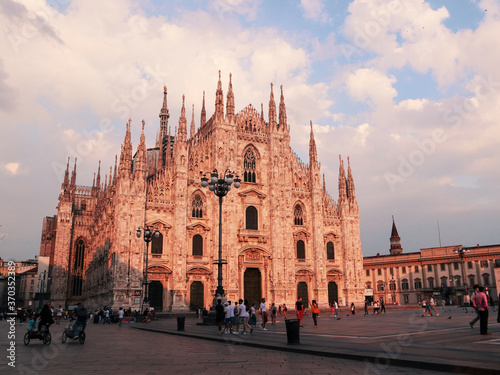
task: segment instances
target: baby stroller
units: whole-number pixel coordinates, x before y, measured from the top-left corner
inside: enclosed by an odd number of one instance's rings
[[[51,334],[47,325],[43,324],[39,331],[35,330],[28,330],[26,333],[24,337],[24,344],[27,345],[29,344],[31,339],[37,339],[42,341],[46,346],[50,345],[51,341]]]
[[[79,343],[83,345],[85,341],[86,337],[86,335],[84,331],[83,330],[83,326],[79,325],[77,329],[77,335],[75,336],[73,332],[73,324],[77,321],[75,320],[71,320],[68,325],[64,330],[62,334],[62,343],[66,342],[68,338],[76,340],[77,338],[79,342]]]

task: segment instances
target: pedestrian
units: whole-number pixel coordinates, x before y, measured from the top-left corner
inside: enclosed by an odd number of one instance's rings
[[[271,321],[273,326],[276,325],[277,310],[275,305],[273,302],[270,309],[271,311]]]
[[[427,300],[425,296],[424,299],[422,301],[422,317],[426,317],[425,316],[427,312]]]
[[[287,314],[288,308],[287,310],[286,304],[283,304],[283,309],[284,319],[287,319]]]
[[[118,313],[119,326],[122,326],[122,323],[124,315],[124,311],[122,307],[120,307]]]
[[[302,297],[299,297],[295,304],[296,315],[300,322],[300,326],[302,329],[303,325],[302,323],[304,314],[302,301]]]
[[[250,326],[256,326],[257,324],[256,315],[256,311],[255,304],[254,302],[250,308],[249,321],[250,322],[248,322]],[[251,329],[251,334],[253,330],[254,329]]]
[[[365,300],[364,307],[364,316],[368,315],[368,302],[369,301]]]
[[[354,303],[351,303],[351,311],[352,315],[355,315],[355,307]]]
[[[491,333],[488,333],[488,303],[487,298],[484,292],[484,286],[480,286],[479,291],[474,298],[473,302],[479,313],[480,327],[480,335],[491,335]]]
[[[334,301],[335,313],[335,317],[338,317],[338,305],[337,301]]]
[[[331,304],[330,302],[330,317],[333,317],[335,312],[335,309],[333,301]]]
[[[435,303],[434,299],[432,295],[430,295],[428,300],[428,304],[431,317],[432,316],[432,312],[433,310],[436,314],[436,316],[439,316],[439,313],[437,311],[435,307]]]
[[[246,331],[247,324],[248,319],[248,315],[247,313],[245,304],[244,304],[242,299],[239,299],[238,304],[239,302],[238,308],[238,312],[239,310],[236,332],[232,332],[238,335],[239,331],[240,323],[243,327],[243,334],[247,334]]]
[[[63,311],[64,311],[61,305],[59,305],[59,307],[57,311],[56,318],[56,324],[60,324],[61,318],[62,320]]]
[[[235,301],[234,306],[234,311],[233,326],[236,325],[238,325],[239,310],[239,306],[238,301]]]
[[[234,331],[233,330],[234,308],[231,303],[231,301],[227,301],[224,305],[225,306],[224,310],[225,314],[225,333],[231,333]]]
[[[268,320],[267,312],[265,302],[265,298],[262,298],[262,302],[261,302],[259,311],[262,318],[261,328],[262,330],[267,331],[267,330],[265,327],[266,324]]]
[[[380,313],[384,312],[384,314],[386,313],[385,304],[383,300],[381,300],[380,307]]]
[[[442,311],[445,311],[445,301],[443,298],[441,301],[441,307]]]
[[[376,301],[374,302],[373,315],[381,313],[380,312],[380,306],[378,301]]]
[[[473,291],[471,294],[470,299],[470,303],[473,307],[476,313],[476,317],[471,321],[469,323],[470,327],[473,328],[474,324],[480,319],[478,311],[474,303],[474,299],[477,294],[478,294],[479,289],[479,285],[477,284],[476,283],[473,287]]]
[[[143,323],[148,323],[150,321],[149,314],[149,310],[150,309],[146,308],[143,313],[144,319],[143,318]],[[102,320],[105,321],[105,319]]]
[[[222,305],[222,301],[221,299],[217,299],[217,303],[215,307],[215,314],[216,312],[215,321],[218,328],[218,333],[221,334],[224,332],[223,327],[222,329],[222,324],[224,320],[224,306]]]
[[[317,318],[319,315],[320,311],[316,302],[316,300],[312,300],[311,304],[311,308],[312,316],[314,324],[314,328],[317,328]]]

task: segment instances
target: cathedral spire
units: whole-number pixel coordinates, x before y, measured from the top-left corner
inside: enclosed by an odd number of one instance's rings
[[[126,125],[126,133],[123,145],[122,145],[120,157],[119,173],[120,177],[121,175],[129,176],[131,171],[132,155],[131,130],[130,132],[131,123],[131,119],[129,119]]]
[[[216,118],[221,119],[223,119],[224,115],[224,106],[223,93],[221,79],[221,72],[219,69],[219,79],[216,93],[215,108],[215,114]]]
[[[339,164],[340,162],[339,171],[338,183],[339,197],[339,202],[345,199],[347,195],[346,192],[346,181],[344,165],[340,154],[339,157]]]
[[[323,172],[323,191],[326,192],[326,186],[325,175]]]
[[[203,97],[201,113],[200,126],[201,128],[206,122],[206,118],[205,101],[205,91],[203,91]]]
[[[226,111],[226,117],[228,121],[233,122],[234,120],[234,110],[235,112],[234,95],[232,85],[232,75],[230,72],[229,79],[229,83],[227,96]]]
[[[392,216],[393,221],[391,234],[390,241],[391,246],[390,247],[390,254],[393,255],[397,255],[402,254],[403,250],[401,246],[401,240],[398,234],[394,219],[394,216]]]
[[[75,156],[74,170],[73,168],[71,179],[71,186],[74,187],[76,186],[76,171],[77,163],[77,159]]]
[[[168,121],[170,116],[167,104],[167,88],[168,87],[164,86],[164,91],[163,104],[159,114],[160,120],[160,142],[162,142],[164,138],[167,134]]]
[[[310,129],[311,127],[310,136],[309,154],[309,158],[311,166],[317,164],[317,152],[316,145],[314,137],[312,121],[310,121]]]
[[[117,156],[115,153],[115,164],[114,168],[113,181],[116,182],[117,176]]]
[[[142,128],[139,145],[137,149],[136,160],[135,165],[134,180],[135,180],[137,176],[144,176],[145,178],[146,170],[146,156],[147,158],[146,152],[145,137],[144,130],[145,126],[145,122],[146,121],[142,120]]]
[[[98,190],[99,191],[101,189],[100,174],[101,160],[99,160],[98,170],[96,180],[96,187]]]
[[[355,199],[355,192],[354,181],[353,179],[351,170],[349,157],[347,158],[348,162],[348,166],[347,185],[347,196],[351,199]]]
[[[190,139],[192,140],[194,138],[195,132],[195,120],[194,113],[195,115],[194,108],[194,103],[192,106],[192,119],[190,127]]]
[[[69,184],[69,165],[70,157],[68,157],[67,166],[67,167],[65,171],[64,179],[63,184],[64,186],[68,186]]]
[[[276,110],[276,106],[274,98],[273,89],[273,85],[271,82],[271,90],[269,104],[269,124],[271,128],[271,131],[275,130],[277,127]]]
[[[185,114],[186,114],[185,107],[185,95],[183,95],[182,100],[181,116],[180,116],[179,120],[179,124],[177,137],[177,141],[184,142],[186,142],[187,136],[187,122]]]
[[[279,128],[284,131],[287,130],[287,119],[285,101],[284,103],[283,84],[279,87],[281,88],[281,92],[279,110]]]

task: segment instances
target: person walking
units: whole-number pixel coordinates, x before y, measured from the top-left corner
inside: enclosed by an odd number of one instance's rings
[[[271,306],[270,311],[271,309],[271,321],[273,326],[276,325],[277,311],[276,307],[274,303],[272,303]]]
[[[384,312],[384,314],[386,313],[385,304],[383,300],[382,299],[380,306],[380,313]]]
[[[118,313],[118,317],[119,325],[121,328],[122,324],[122,323],[125,311],[124,311],[122,307],[120,307]]]
[[[296,315],[300,322],[300,324],[299,324],[302,329],[303,325],[302,323],[304,314],[304,313],[302,301],[302,297],[299,297],[295,304]]]
[[[317,328],[317,318],[320,312],[320,311],[316,302],[316,300],[312,300],[311,304],[311,308],[312,316],[314,324],[314,328]]]
[[[479,291],[474,298],[474,305],[477,309],[479,313],[480,327],[480,335],[491,335],[491,333],[488,333],[488,303],[487,298],[484,292],[484,286],[480,286]]]
[[[422,301],[422,317],[426,317],[425,316],[427,312],[427,300],[425,296],[424,299]]]
[[[477,284],[476,283],[473,287],[473,291],[471,294],[470,298],[470,302],[474,309],[476,313],[476,317],[471,321],[469,323],[470,327],[473,328],[474,324],[480,319],[478,311],[475,305],[474,304],[474,299],[475,297],[478,293],[479,289],[479,285]]]
[[[262,298],[262,302],[261,302],[259,311],[262,318],[262,322],[261,327],[262,330],[267,331],[267,330],[265,327],[266,324],[268,320],[267,312],[265,302],[265,298]]]
[[[338,305],[337,301],[334,301],[335,313],[335,317],[338,317]]]
[[[333,317],[335,312],[335,309],[333,301],[331,304],[330,302],[330,317]]]
[[[352,315],[355,315],[355,307],[354,303],[351,303],[351,311]]]
[[[217,299],[217,303],[215,307],[215,314],[216,312],[215,321],[218,328],[218,334],[222,334],[224,331],[222,324],[224,321],[225,314],[224,313],[224,306],[222,305],[222,301],[221,299]]]
[[[287,319],[287,314],[288,308],[287,310],[286,304],[283,304],[283,311],[284,319]]]
[[[429,308],[430,314],[432,317],[432,312],[433,310],[436,314],[436,316],[439,316],[439,314],[435,307],[435,301],[432,295],[430,295],[428,301]]]
[[[257,326],[256,313],[255,303],[253,303],[249,311],[249,322],[248,322],[250,326]],[[251,334],[253,330],[253,329],[251,327],[250,332]]]
[[[365,300],[364,307],[364,316],[367,316],[368,314],[368,302],[369,301]]]

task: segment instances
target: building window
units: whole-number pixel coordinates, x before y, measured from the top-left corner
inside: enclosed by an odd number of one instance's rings
[[[408,304],[409,302],[409,295],[405,294],[406,295],[403,295],[404,300],[404,304]]]
[[[305,245],[303,241],[302,240],[298,240],[296,245],[297,247],[297,259],[305,259]]]
[[[192,245],[192,255],[195,256],[203,256],[203,238],[201,235],[197,234],[198,235],[193,236]]]
[[[461,280],[460,276],[456,276],[455,279],[455,286],[458,287],[461,285]]]
[[[469,279],[470,286],[473,286],[475,283],[475,276],[473,275],[471,275],[468,277]]]
[[[155,236],[157,235],[153,235],[152,239],[151,254],[162,254],[163,252],[163,237],[162,233],[158,232],[158,237]]]
[[[441,263],[440,266],[441,271],[445,271],[445,264],[443,263]]]
[[[252,151],[250,149],[245,152],[244,159],[244,182],[250,182],[255,183],[256,181],[256,172],[255,174],[256,166],[255,157]]]
[[[389,289],[392,291],[395,291],[396,290],[396,286],[395,282],[391,282],[389,285]]]
[[[297,225],[303,225],[303,213],[302,208],[298,203],[295,207],[294,212],[294,224]]]
[[[253,206],[248,206],[246,210],[246,229],[253,230],[258,230],[258,214],[257,209]]]
[[[196,194],[193,199],[192,204],[192,217],[201,218],[203,217],[203,201],[200,195],[198,194]]]
[[[382,270],[380,269],[377,270],[378,275],[382,275]]]
[[[31,279],[31,280],[30,284],[33,285],[34,285],[34,279]]]
[[[331,241],[327,243],[327,259],[332,260],[334,260],[335,259],[334,254],[334,246],[332,242]]]
[[[366,271],[366,276],[370,276],[370,271],[368,268]]]
[[[434,288],[434,280],[433,278],[429,278],[428,281],[429,288]]]
[[[447,287],[447,277],[441,277],[441,287]]]
[[[470,261],[467,262],[468,268],[468,269],[472,269],[473,267],[473,263]]]
[[[402,268],[402,273],[405,274],[406,274],[406,268],[404,265]]]
[[[489,274],[483,274],[484,284],[486,286],[488,286],[490,283],[489,278]]]
[[[421,289],[422,287],[422,283],[420,279],[415,279],[414,285],[415,287],[415,289]]]
[[[430,265],[427,265],[427,271],[432,272],[432,265],[428,264]]]
[[[453,264],[454,266],[454,270],[459,270],[459,263],[458,262],[454,262]]]
[[[487,268],[488,266],[488,261],[486,260],[481,260],[480,264],[482,268]]]
[[[85,252],[85,243],[83,239],[79,239],[76,243],[75,253],[73,265],[72,286],[72,296],[81,296],[83,288],[83,272]]]
[[[384,284],[382,283],[378,283],[377,286],[377,290],[380,291],[384,291]]]
[[[404,290],[409,290],[409,284],[407,279],[403,279],[401,285],[401,289]]]
[[[392,266],[390,269],[390,274],[393,275],[394,273]]]
[[[417,266],[415,266],[415,273],[419,273],[419,267]]]

